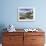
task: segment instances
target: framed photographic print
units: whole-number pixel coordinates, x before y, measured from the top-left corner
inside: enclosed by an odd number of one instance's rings
[[[18,21],[35,21],[35,8],[29,7],[19,7],[18,10]]]

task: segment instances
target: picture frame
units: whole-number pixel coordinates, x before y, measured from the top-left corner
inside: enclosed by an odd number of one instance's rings
[[[35,8],[29,7],[19,7],[18,10],[18,14],[17,12],[18,16],[18,21],[35,21]]]

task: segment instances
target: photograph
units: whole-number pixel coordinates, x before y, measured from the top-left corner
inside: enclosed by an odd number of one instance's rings
[[[19,7],[18,10],[18,21],[34,21],[35,19],[35,8],[27,7]]]

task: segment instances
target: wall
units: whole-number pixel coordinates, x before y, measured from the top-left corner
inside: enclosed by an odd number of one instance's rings
[[[40,27],[44,29],[45,33],[46,32],[45,28],[46,30],[46,7],[45,3],[46,5],[46,0],[0,0],[0,28],[1,26],[0,32],[3,26],[4,27],[10,24],[12,24],[16,27],[14,28],[23,28],[21,29],[25,28],[29,28],[34,27],[32,28]],[[19,7],[34,7],[36,11],[36,20],[32,22],[18,22],[17,19],[17,8]],[[40,25],[41,26],[39,26],[39,25]]]
[[[39,25],[42,27],[46,28],[46,20],[45,22],[46,18],[46,7],[45,3],[46,5],[46,0],[2,0],[0,1],[1,3],[1,9],[0,22],[0,26],[2,24],[6,26],[10,24],[12,24],[17,28],[24,28],[35,27],[39,27]],[[34,7],[36,11],[36,20],[33,22],[18,22],[17,19],[17,8],[19,7]]]

